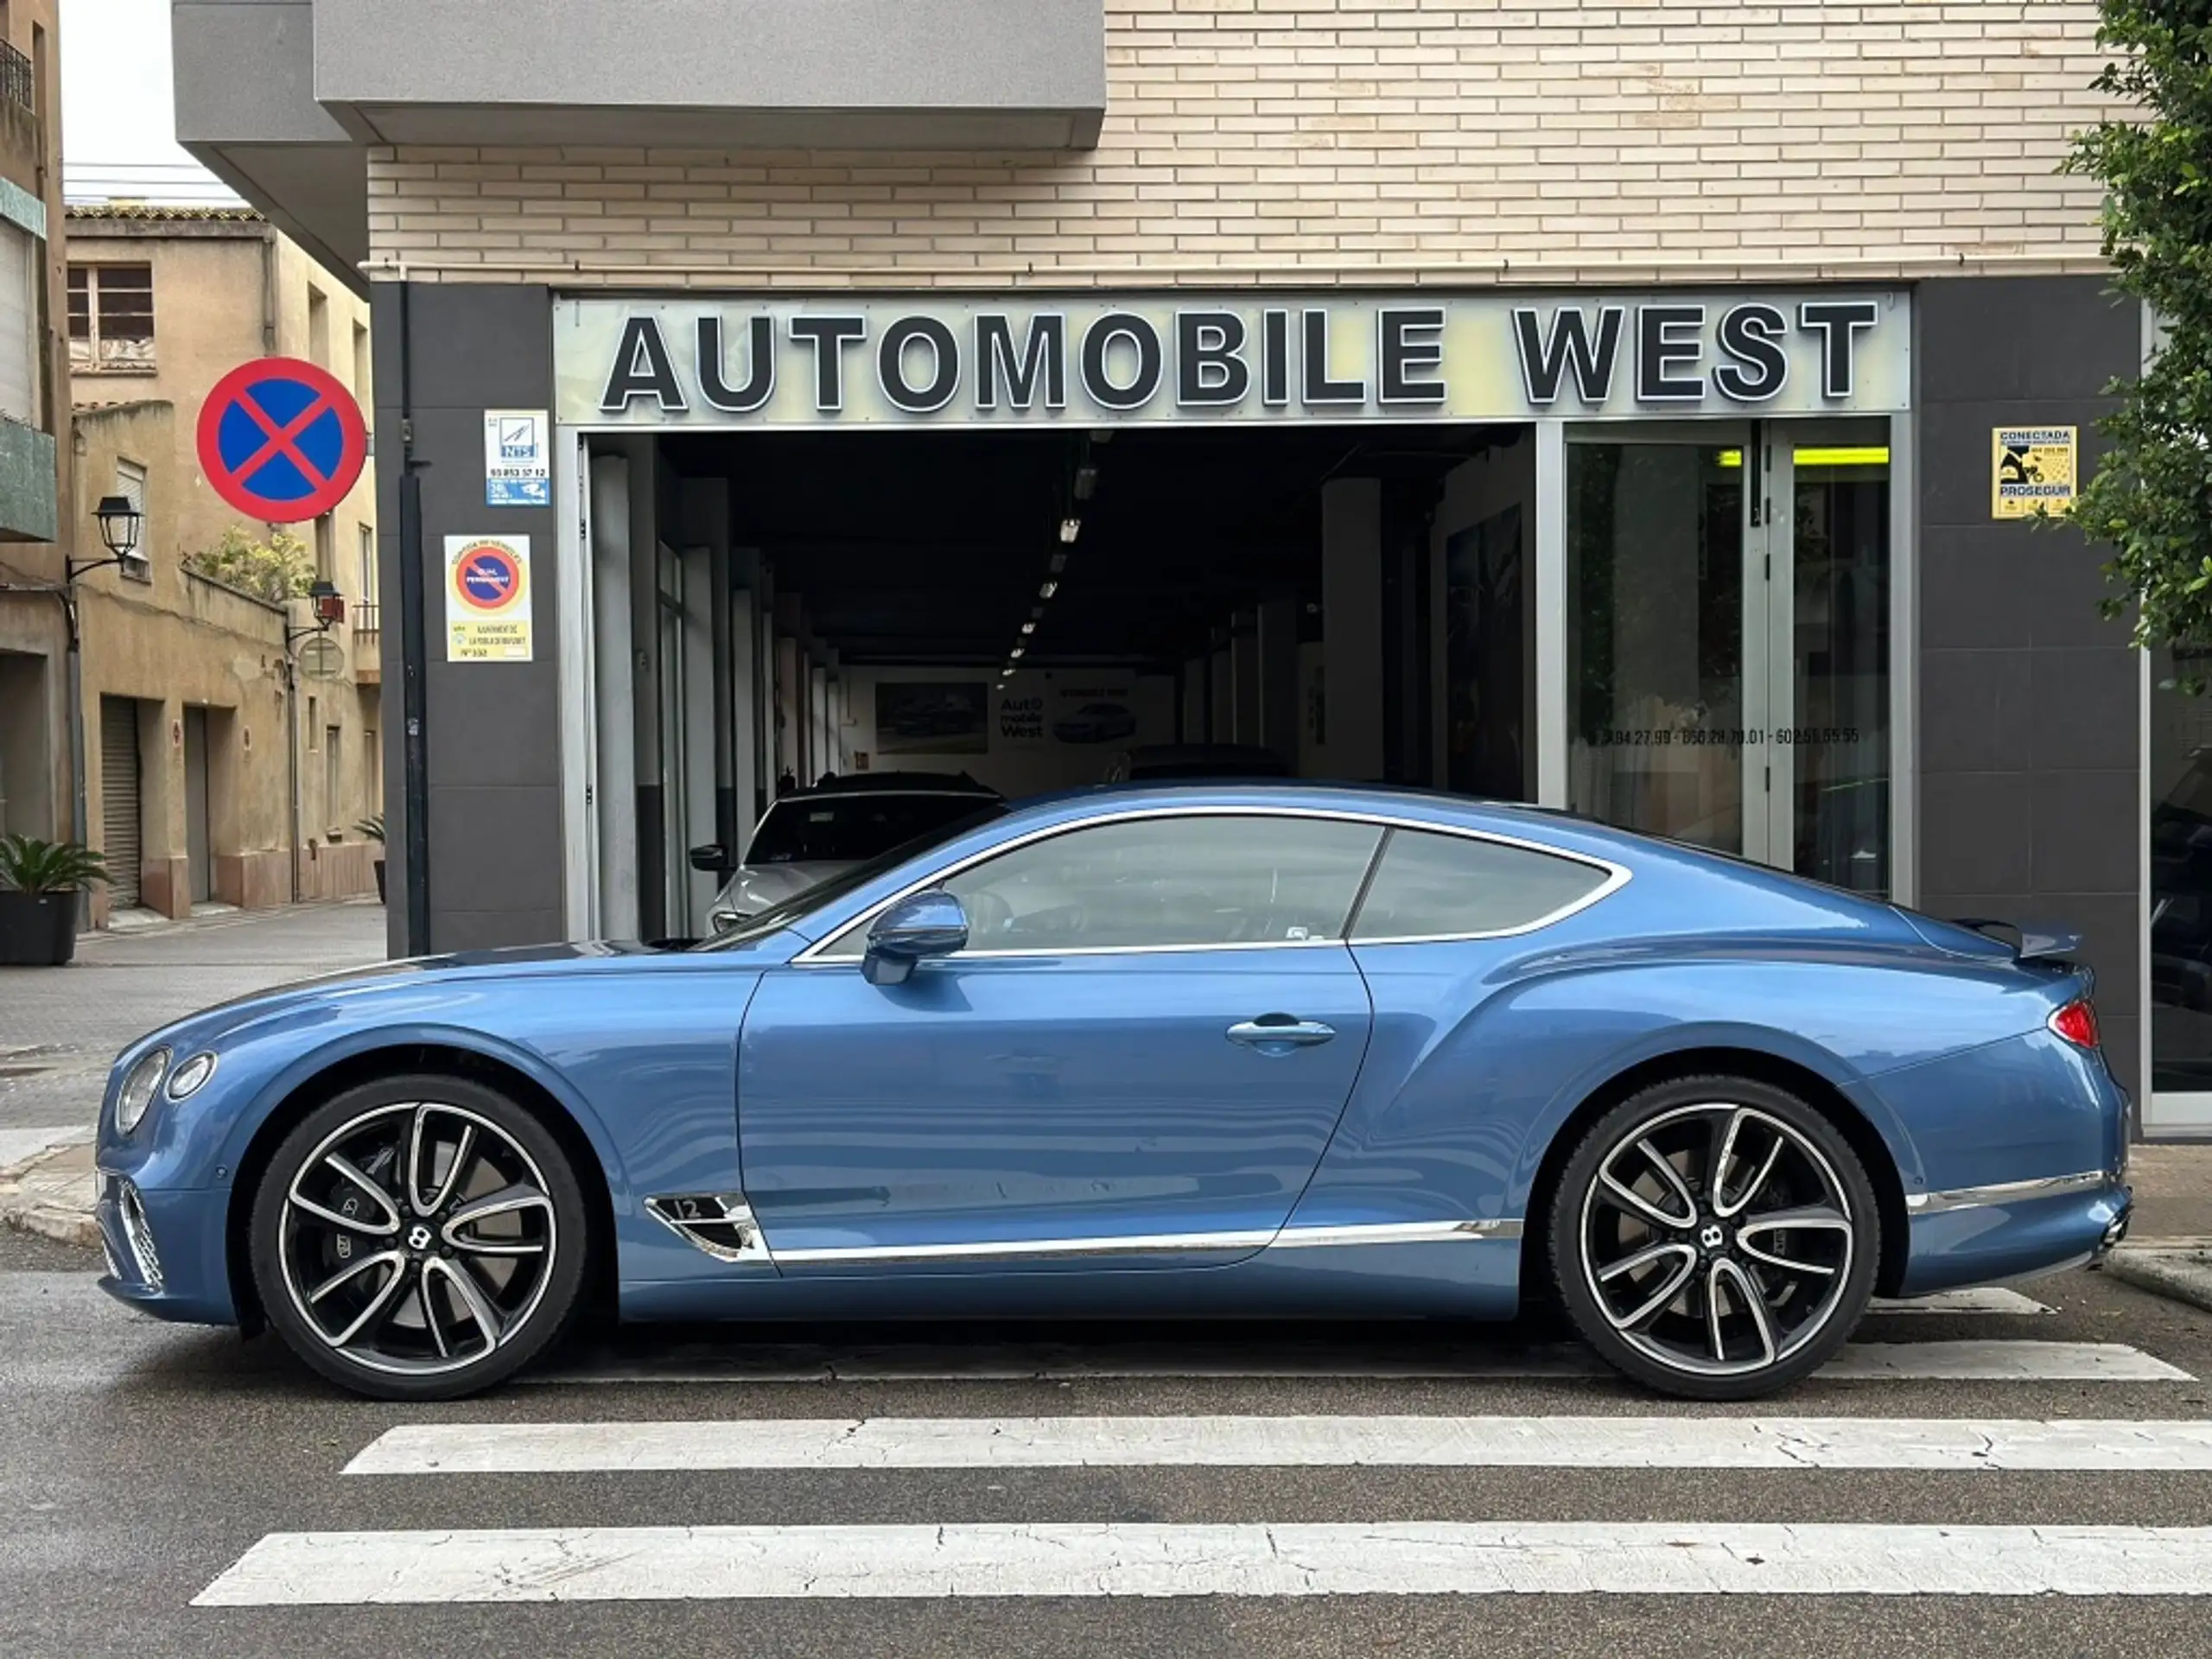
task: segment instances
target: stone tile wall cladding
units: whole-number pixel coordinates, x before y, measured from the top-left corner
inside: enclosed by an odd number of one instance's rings
[[[1047,156],[387,147],[370,151],[372,275],[430,280],[652,284],[658,280],[795,286],[1378,283],[1838,279],[2095,269],[2097,188],[2055,174],[2070,132],[2099,118],[2094,0],[1902,0],[1746,6],[1675,0],[1619,5],[1558,0],[1108,0],[1109,106],[1097,149]]]

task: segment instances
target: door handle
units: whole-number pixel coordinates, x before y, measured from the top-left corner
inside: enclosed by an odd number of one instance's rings
[[[1298,1048],[1316,1046],[1332,1040],[1337,1033],[1332,1027],[1320,1021],[1300,1020],[1287,1015],[1273,1014],[1233,1024],[1226,1032],[1227,1039],[1270,1055],[1285,1055]]]

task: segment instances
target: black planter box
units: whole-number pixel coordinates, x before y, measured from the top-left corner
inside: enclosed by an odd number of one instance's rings
[[[73,957],[79,894],[76,892],[32,894],[0,890],[0,966],[57,966],[67,964]]]

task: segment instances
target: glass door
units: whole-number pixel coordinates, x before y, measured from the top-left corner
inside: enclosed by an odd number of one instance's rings
[[[1866,433],[1800,422],[1594,427],[1570,432],[1566,476],[1569,807],[1605,821],[1758,861],[1864,891],[1885,892],[1889,881],[1888,450]]]

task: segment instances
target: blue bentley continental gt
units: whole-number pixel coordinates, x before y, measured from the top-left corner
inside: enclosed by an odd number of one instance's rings
[[[1763,868],[1542,811],[1384,790],[1249,783],[1098,791],[1033,803],[858,867],[693,949],[560,945],[400,962],[229,1003],[152,1033],[120,1055],[104,1098],[98,1151],[111,1294],[162,1318],[275,1330],[315,1370],[359,1393],[410,1401],[465,1395],[525,1366],[594,1303],[632,1319],[1351,1314],[1497,1320],[1551,1297],[1608,1362],[1652,1388],[1707,1401],[1756,1397],[1805,1377],[1842,1344],[1874,1294],[1908,1296],[2049,1270],[2095,1255],[2126,1225],[2125,1096],[2107,1070],[2074,940],[2029,935],[2017,944]]]

